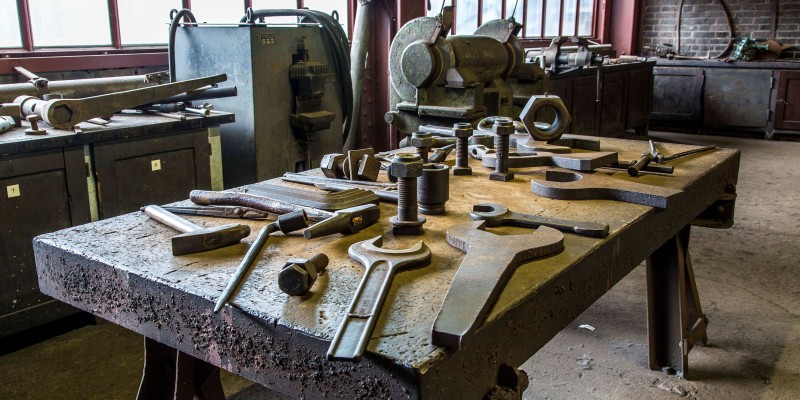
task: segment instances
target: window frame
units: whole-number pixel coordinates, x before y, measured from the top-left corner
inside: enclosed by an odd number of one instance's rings
[[[46,72],[76,70],[92,70],[96,69],[146,67],[167,65],[167,45],[123,45],[121,36],[118,0],[108,0],[108,14],[111,38],[111,46],[85,47],[36,47],[33,38],[28,0],[16,0],[21,42],[22,46],[18,48],[0,48],[0,74],[14,74],[13,66],[21,65],[35,72]],[[348,0],[346,20],[344,21],[351,36],[354,23],[354,16],[351,10],[355,9],[355,0]],[[252,6],[252,0],[240,0],[244,10]],[[191,0],[181,0],[182,7],[191,10]],[[296,9],[304,8],[304,0],[296,0]]]
[[[516,21],[524,25],[518,36],[525,47],[531,47],[546,46],[552,41],[552,37],[545,36],[545,28],[547,4],[547,0],[542,0],[542,8],[541,35],[528,37],[527,35],[524,26],[527,21],[528,15],[528,0],[519,0],[519,5],[522,9],[522,21]],[[597,40],[602,32],[599,28],[598,20],[601,15],[601,9],[604,4],[603,0],[592,0],[591,34],[587,36],[580,36],[590,40]],[[498,1],[496,0],[477,0],[476,6],[477,20],[477,25],[480,26],[484,23],[483,18],[483,1]],[[575,21],[576,32],[579,28],[580,16],[580,0],[576,1]],[[507,10],[507,1],[501,0],[501,18],[507,18],[512,10]],[[563,35],[563,17],[559,19],[559,35]],[[457,6],[458,0],[451,0],[451,5],[455,7],[455,13],[460,12]],[[564,0],[560,0],[561,11],[560,15],[563,16],[564,4]],[[454,18],[453,26],[453,30],[457,32],[457,26]],[[459,34],[470,34],[473,32],[463,32]]]

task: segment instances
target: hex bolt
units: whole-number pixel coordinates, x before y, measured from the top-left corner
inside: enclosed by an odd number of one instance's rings
[[[395,176],[398,181],[398,214],[390,218],[392,225],[392,233],[395,235],[419,235],[423,233],[422,225],[426,222],[425,218],[418,216],[417,183],[417,178],[423,175],[423,164],[421,158],[418,154],[408,153],[399,153],[394,156],[390,165],[389,171],[390,175]]]
[[[411,137],[411,145],[415,147],[418,155],[420,156],[423,163],[424,164],[428,163],[428,154],[429,150],[433,145],[433,138],[432,134],[428,133],[418,132],[414,132]]]
[[[493,180],[506,182],[514,179],[514,173],[508,170],[508,160],[510,135],[515,132],[515,127],[511,118],[497,118],[493,126],[493,130],[495,135],[496,163],[494,172],[490,173],[489,178]]]
[[[453,134],[456,138],[456,156],[455,165],[452,169],[453,175],[472,175],[472,170],[468,163],[468,151],[469,139],[473,134],[473,126],[469,123],[456,123],[453,127]]]
[[[278,283],[280,290],[292,296],[296,296],[305,295],[313,285],[319,275],[324,271],[328,264],[329,260],[327,256],[323,253],[318,253],[307,259],[292,258],[287,261],[278,275]]]

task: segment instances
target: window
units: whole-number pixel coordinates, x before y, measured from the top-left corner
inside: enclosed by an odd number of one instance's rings
[[[54,48],[75,48],[82,47],[81,51],[126,53],[124,49],[137,46],[164,46],[168,39],[169,11],[173,9],[190,8],[199,23],[226,24],[238,23],[248,6],[257,9],[294,9],[303,7],[322,11],[329,14],[336,10],[339,16],[339,21],[345,32],[349,33],[349,7],[354,0],[149,0],[0,0],[0,49],[22,49],[13,52],[18,56],[40,56],[44,53],[40,50],[33,54],[32,49],[50,48],[50,54],[58,53]],[[277,17],[265,22],[280,23],[297,23],[296,17]],[[133,49],[127,52],[154,51],[145,49]]]
[[[465,34],[471,34],[480,24],[494,19],[514,17],[516,21],[524,26],[520,34],[522,39],[543,39],[558,36],[575,36],[590,37],[594,35],[594,20],[596,12],[596,0],[506,0],[502,1],[484,0],[432,0],[432,8],[428,12],[429,17],[437,15],[443,5],[455,5],[455,20],[454,33]]]

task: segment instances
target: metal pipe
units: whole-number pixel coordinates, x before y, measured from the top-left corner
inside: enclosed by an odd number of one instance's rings
[[[350,125],[344,145],[344,151],[356,149],[357,144],[357,136],[363,85],[365,66],[367,55],[369,38],[371,27],[371,16],[373,5],[373,0],[361,0],[356,15],[355,24],[350,54],[350,70],[353,92],[353,119]]]
[[[180,24],[180,19],[186,16],[191,23],[197,23],[196,19],[192,12],[188,9],[184,8],[179,11],[174,9],[170,11],[171,21],[169,29],[168,48],[169,76],[171,82],[176,82],[175,61],[175,55],[174,48],[177,29]]]
[[[108,93],[136,89],[155,85],[158,82],[151,82],[146,74],[131,76],[100,78],[54,81],[49,81],[45,89],[45,93],[58,93],[62,94],[64,98],[83,98]],[[0,102],[5,103],[11,102],[16,98],[22,96],[31,96],[35,97],[39,96],[36,85],[30,81],[25,83],[0,85]]]

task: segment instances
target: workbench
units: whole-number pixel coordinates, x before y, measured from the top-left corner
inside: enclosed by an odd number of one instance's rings
[[[612,177],[684,190],[667,209],[607,200],[557,201],[532,194],[530,180],[549,167],[517,169],[513,182],[489,181],[489,170],[471,158],[473,176],[450,176],[450,198],[445,216],[428,215],[423,236],[391,237],[389,217],[396,214],[396,206],[382,203],[380,222],[352,236],[335,235],[307,241],[301,234],[273,235],[250,275],[230,304],[217,315],[211,310],[263,222],[249,221],[253,233],[243,243],[204,253],[172,257],[169,240],[176,232],[137,212],[37,237],[34,243],[40,287],[47,294],[146,336],[146,368],[139,398],[165,393],[168,398],[188,387],[207,392],[207,398],[220,395],[217,366],[296,398],[481,398],[494,389],[507,390],[520,396],[528,380],[517,368],[640,263],[648,259],[649,368],[671,368],[684,375],[688,373],[687,355],[694,343],[704,343],[707,319],[700,308],[688,251],[690,224],[724,228],[731,225],[740,154],[735,150],[717,149],[674,161],[674,176],[643,175],[633,179],[621,171]],[[563,252],[523,264],[515,271],[471,345],[459,351],[431,345],[431,327],[464,254],[446,242],[446,229],[468,219],[472,205],[484,202],[498,202],[515,211],[554,217],[601,222],[610,225],[610,235],[604,240],[565,233]],[[384,247],[406,249],[422,239],[434,254],[429,266],[397,273],[364,357],[358,363],[326,361],[326,352],[365,268],[346,254],[351,244],[385,234]],[[331,263],[306,297],[289,297],[278,289],[276,275],[290,257],[308,258],[319,251],[328,255]],[[647,142],[601,138],[601,150],[619,152],[619,159],[637,159],[647,147]],[[660,152],[671,155],[694,147],[676,144],[659,144]],[[509,227],[486,229],[497,234],[522,234],[531,230]],[[189,217],[200,225],[216,225],[231,222],[208,217]]]
[[[0,133],[0,235],[0,274],[4,277],[0,287],[0,337],[5,337],[78,311],[41,294],[38,289],[31,241],[36,235],[130,212],[150,203],[175,201],[184,198],[188,190],[199,187],[212,188],[216,179],[222,187],[219,159],[219,125],[233,121],[233,113],[214,112],[209,118],[190,116],[183,121],[161,116],[127,113],[114,115],[106,126],[82,122],[76,130],[57,130],[42,122],[38,125],[47,132],[42,135],[29,135],[24,132],[30,127],[27,121],[9,131]],[[213,141],[217,144],[214,158],[211,151]]]

